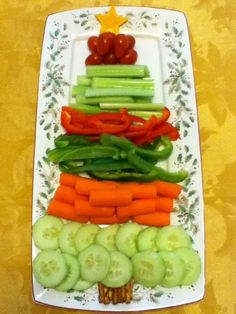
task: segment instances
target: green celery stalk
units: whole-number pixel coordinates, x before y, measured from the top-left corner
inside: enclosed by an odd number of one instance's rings
[[[74,109],[82,111],[87,114],[94,114],[101,113],[102,111],[98,106],[94,105],[78,104],[73,105],[75,104],[69,106],[73,108],[74,108]]]
[[[100,103],[99,105],[101,109],[118,109],[125,108],[129,110],[146,111],[158,111],[163,109],[164,107],[164,105],[163,104],[151,103],[117,103],[113,102],[115,103]]]
[[[77,85],[90,86],[91,82],[91,79],[86,76],[82,75],[78,75],[77,78]]]
[[[126,79],[128,78],[109,78],[93,77],[91,81],[91,87],[96,88],[134,88],[141,89],[139,88],[148,89],[154,89],[154,81],[150,79],[147,80],[134,78]]]
[[[113,96],[135,96],[150,97],[154,96],[154,90],[149,89],[137,88],[92,88],[88,87],[85,93],[86,98],[87,97],[94,97]]]
[[[137,111],[129,110],[129,114],[133,115],[138,116],[144,119],[148,119],[152,116],[154,115],[158,117],[161,117],[162,115],[162,111]]]
[[[141,65],[123,65],[117,64],[115,65],[91,65],[86,67],[86,73],[87,77],[126,77],[124,78],[131,77],[137,77],[141,78],[146,77],[150,75],[147,66]]]
[[[86,104],[95,105],[100,103],[113,102],[120,103],[118,102],[127,103],[133,103],[134,101],[135,100],[131,97],[127,96],[128,97],[122,96],[115,96],[95,97],[90,97],[88,98],[84,96],[78,95],[76,97],[76,102],[79,104]]]
[[[85,95],[85,92],[87,88],[87,86],[79,85],[76,85],[72,86],[72,88],[71,93],[72,97],[76,97],[78,95]]]

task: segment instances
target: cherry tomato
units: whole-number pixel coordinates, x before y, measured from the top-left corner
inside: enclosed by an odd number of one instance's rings
[[[88,65],[98,65],[102,63],[103,61],[102,56],[97,53],[94,52],[88,56],[85,61],[85,64]]]
[[[128,52],[119,59],[119,63],[122,64],[134,64],[136,61],[138,56],[136,50],[132,49],[129,49]]]
[[[103,58],[103,63],[106,64],[116,64],[118,61],[118,59],[117,59],[115,54],[113,50],[112,50],[106,54]]]
[[[101,33],[98,38],[97,51],[99,54],[104,55],[108,53],[111,49],[113,45],[113,40],[115,36],[113,33],[109,32],[103,32],[105,33]]]
[[[129,47],[129,40],[127,36],[123,34],[117,34],[114,40],[114,46],[115,54],[117,58],[121,58],[127,51]]]
[[[129,46],[130,50],[132,48],[134,48],[135,44],[135,38],[131,35],[126,35],[129,41]]]
[[[92,36],[88,38],[87,45],[89,49],[92,53],[95,52],[97,52],[97,48],[98,38],[97,36]]]

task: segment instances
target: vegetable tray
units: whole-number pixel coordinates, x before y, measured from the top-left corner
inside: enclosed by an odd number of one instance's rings
[[[189,172],[189,178],[184,181],[181,196],[178,202],[176,212],[171,215],[171,224],[177,225],[182,224],[190,235],[193,243],[193,247],[200,255],[202,262],[202,273],[198,281],[190,286],[167,289],[158,286],[154,288],[145,288],[135,283],[133,299],[130,304],[105,305],[98,302],[98,293],[96,285],[85,292],[70,292],[66,293],[44,288],[36,282],[33,275],[33,296],[36,302],[65,308],[101,311],[133,311],[157,309],[194,302],[203,298],[204,292],[204,216],[201,160],[197,109],[188,28],[186,18],[182,12],[144,7],[116,7],[117,13],[128,18],[128,22],[120,28],[120,32],[135,36],[138,55],[137,64],[146,64],[150,70],[150,75],[155,81],[155,103],[163,103],[171,112],[171,121],[180,131],[180,139],[174,145],[174,151],[168,162],[164,162],[162,166],[174,172],[183,168]],[[75,84],[77,75],[85,72],[84,60],[88,54],[86,42],[88,38],[99,33],[99,25],[95,14],[108,12],[108,7],[87,8],[64,12],[50,15],[47,20],[45,30],[42,52],[37,110],[33,192],[33,223],[46,212],[49,203],[59,183],[59,171],[57,166],[48,162],[46,156],[46,151],[53,148],[54,139],[63,132],[60,122],[60,110],[62,106],[70,103],[71,97],[71,86]],[[38,250],[32,243],[32,260],[37,254]]]

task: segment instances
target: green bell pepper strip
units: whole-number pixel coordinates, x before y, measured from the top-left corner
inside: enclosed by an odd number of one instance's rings
[[[119,159],[120,153],[119,149],[116,148],[111,146],[94,145],[90,147],[81,147],[71,146],[60,148],[56,148],[47,152],[48,160],[52,162],[60,162],[68,160],[80,160],[98,158],[110,157]]]
[[[147,158],[151,160],[164,160],[168,158],[171,154],[173,150],[173,145],[169,138],[162,136],[157,142],[151,149],[145,149],[138,146],[137,145],[136,152],[137,154],[145,158]],[[163,146],[165,147],[160,150],[158,149],[161,147]]]
[[[127,160],[132,164],[133,164],[137,171],[142,171],[140,172],[148,173],[153,169],[154,165],[144,160],[144,159],[137,155],[135,151],[134,150],[130,150],[127,155]]]
[[[104,134],[100,136],[100,142],[105,145],[110,145],[117,146],[127,152],[131,150],[132,150],[138,155],[146,159],[155,160],[163,160],[168,158],[171,154],[173,150],[173,145],[169,139],[169,138],[163,136],[156,142],[158,143],[151,148],[153,149],[146,149],[142,148],[137,145],[134,144],[129,140],[124,137],[122,137],[106,134]],[[160,150],[158,149],[162,146],[164,146],[164,148]]]
[[[158,180],[170,182],[174,183],[178,183],[183,181],[187,178],[188,174],[185,170],[181,170],[177,172],[170,172],[159,167],[155,167],[148,173],[131,172],[123,171],[106,172],[90,171],[89,174],[93,177],[99,179],[112,180],[123,181],[127,181],[148,182]]]
[[[59,163],[59,168],[61,171],[70,173],[77,174],[89,171],[102,171],[102,172],[106,171],[110,171],[126,169],[134,169],[134,166],[126,160],[114,160],[111,158],[103,158],[105,159],[101,159],[103,161],[99,163],[100,159],[96,160],[95,162],[90,162],[76,167],[75,165],[74,167],[65,162],[63,162]]]
[[[58,148],[66,147],[70,145],[76,145],[90,146],[94,145],[94,142],[88,140],[86,136],[74,135],[59,135],[54,141],[55,146]]]

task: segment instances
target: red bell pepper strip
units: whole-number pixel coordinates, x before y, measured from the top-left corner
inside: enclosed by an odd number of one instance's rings
[[[116,134],[126,130],[130,126],[131,122],[127,114],[120,114],[106,113],[98,114],[90,116],[72,108],[62,107],[61,118],[61,123],[68,133],[73,134],[91,135],[95,135],[104,133],[111,134]],[[112,123],[113,120],[119,123],[119,124]]]

